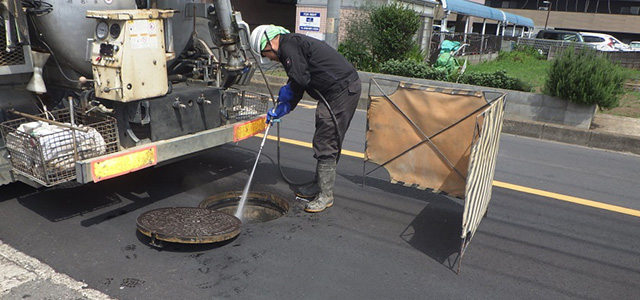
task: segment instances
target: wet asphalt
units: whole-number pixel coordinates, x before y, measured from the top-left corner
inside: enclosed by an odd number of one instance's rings
[[[252,190],[277,194],[289,202],[290,210],[285,216],[265,223],[245,223],[239,236],[229,241],[208,245],[190,245],[166,243],[162,249],[149,245],[150,239],[136,231],[136,218],[145,211],[164,207],[195,206],[211,195],[243,189],[260,143],[258,137],[240,143],[222,146],[182,161],[90,185],[39,190],[20,184],[3,187],[0,196],[0,239],[56,269],[116,299],[632,299],[640,295],[640,246],[637,217],[556,200],[516,190],[494,187],[489,212],[464,255],[459,275],[462,201],[448,197],[388,183],[384,171],[377,171],[363,182],[361,159],[344,155],[338,167],[335,205],[323,213],[309,214],[302,211],[303,203],[295,200],[291,187],[279,177],[275,143],[268,142],[255,174]],[[503,140],[495,179],[536,187],[561,183],[566,192],[579,191],[592,199],[607,195],[616,201],[628,201],[628,207],[640,206],[631,174],[637,174],[639,157],[508,136]],[[609,183],[593,187],[593,192],[579,186],[580,177],[553,179],[554,174],[564,174],[553,168],[557,163],[539,154],[558,152],[572,153],[573,158],[562,157],[567,166],[584,166],[584,159],[599,159],[628,168],[615,174],[592,175],[606,177],[620,185],[615,191]],[[311,149],[284,143],[282,147],[284,172],[296,181],[312,179],[314,165]],[[289,121],[288,137],[309,141],[311,128],[305,112]],[[362,152],[362,123],[347,134],[347,149]]]

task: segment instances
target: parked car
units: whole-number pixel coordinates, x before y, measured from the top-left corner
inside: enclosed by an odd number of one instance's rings
[[[583,36],[579,32],[560,30],[540,30],[535,37],[538,39],[543,39],[556,40],[572,42],[584,42]]]
[[[634,51],[640,51],[640,41],[633,41],[629,44],[633,52]]]
[[[589,32],[579,32],[583,37],[585,43],[591,44],[595,46],[597,50],[604,51],[630,51],[632,50],[630,46],[620,41],[614,37],[610,35],[606,34]]]

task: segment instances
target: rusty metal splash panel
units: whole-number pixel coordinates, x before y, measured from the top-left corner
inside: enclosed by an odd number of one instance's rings
[[[137,227],[140,232],[149,237],[169,242],[195,244],[221,242],[235,237],[240,233],[242,224],[241,220],[229,214],[205,208],[189,207],[173,207],[169,208],[162,208],[149,211],[140,215],[137,220]]]
[[[481,94],[465,94],[453,90],[433,91],[401,85],[389,98],[372,96],[368,114],[368,124],[366,158],[370,161],[384,166],[390,174],[392,182],[400,182],[423,189],[428,188],[438,191],[445,192],[454,197],[464,198],[465,185],[471,147],[477,127],[476,117],[487,103]],[[411,124],[404,115],[416,124]]]

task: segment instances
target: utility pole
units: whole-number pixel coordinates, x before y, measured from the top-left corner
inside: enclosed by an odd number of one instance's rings
[[[327,7],[326,29],[325,34],[325,42],[331,46],[332,48],[337,49],[338,45],[338,34],[340,26],[340,18],[341,0],[328,0]]]
[[[552,2],[550,1],[542,1],[544,2],[542,3],[547,5],[547,14],[545,23],[544,28],[545,29],[547,29],[547,26],[551,9],[552,7]]]

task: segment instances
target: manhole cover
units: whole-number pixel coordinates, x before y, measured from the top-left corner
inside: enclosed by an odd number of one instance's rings
[[[271,193],[259,192],[250,192],[247,196],[241,219],[246,222],[267,222],[278,218],[287,213],[289,209],[289,205],[287,201]],[[242,191],[234,191],[211,196],[201,202],[199,208],[207,208],[226,213],[231,215],[235,215],[242,195]]]
[[[242,223],[240,220],[232,215],[222,212],[204,208],[188,207],[175,207],[171,208],[162,208],[149,211],[140,215],[137,220],[137,228],[141,233],[154,239],[169,242],[195,244],[219,242],[230,239],[238,235],[241,231]]]

